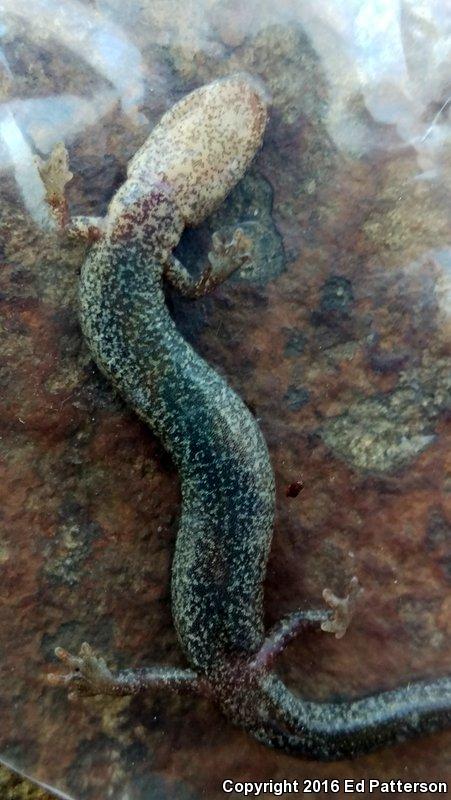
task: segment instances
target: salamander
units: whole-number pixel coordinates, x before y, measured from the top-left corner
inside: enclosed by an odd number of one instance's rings
[[[172,611],[178,638],[189,665],[185,670],[160,666],[112,672],[85,642],[77,656],[57,647],[56,654],[66,667],[66,674],[50,675],[50,683],[66,686],[75,695],[129,695],[163,687],[173,691],[206,694],[217,702],[227,717],[263,743],[305,757],[327,760],[351,757],[420,734],[451,725],[451,677],[418,683],[348,702],[311,702],[290,691],[273,671],[274,660],[292,638],[316,625],[340,633],[337,621],[347,604],[325,591],[331,608],[293,612],[266,635],[263,624],[263,583],[273,530],[275,497],[274,479],[266,443],[253,415],[229,385],[183,339],[167,310],[163,281],[169,281],[187,296],[200,297],[249,259],[248,242],[239,228],[228,243],[214,236],[208,264],[196,280],[172,254],[185,226],[199,224],[217,207],[244,174],[262,143],[267,117],[267,100],[261,83],[242,73],[223,78],[188,94],[165,114],[129,164],[127,180],[113,197],[104,220],[78,220],[78,226],[94,242],[82,268],[79,293],[81,326],[95,362],[131,407],[159,437],[178,468],[181,480],[182,510],[172,569]]]

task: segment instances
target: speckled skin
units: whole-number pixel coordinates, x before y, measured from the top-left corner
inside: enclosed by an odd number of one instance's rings
[[[266,121],[266,106],[261,87],[246,75],[236,75],[192,92],[166,114],[130,164],[127,180],[112,200],[106,220],[94,235],[100,239],[92,248],[82,270],[80,286],[81,325],[96,362],[130,404],[160,438],[179,468],[182,487],[182,512],[173,565],[172,592],[174,623],[191,669],[153,668],[112,673],[85,643],[78,657],[57,648],[57,656],[71,668],[67,675],[50,677],[53,683],[68,685],[73,694],[134,694],[160,685],[176,691],[204,692],[214,698],[231,720],[247,729],[261,742],[306,756],[324,759],[348,757],[451,723],[451,678],[418,684],[349,703],[323,704],[304,701],[290,692],[270,670],[274,657],[304,628],[321,624],[332,631],[334,615],[330,610],[295,612],[265,638],[262,617],[262,587],[273,528],[274,482],[266,445],[253,416],[221,377],[198,356],[179,334],[166,309],[163,292],[164,276],[192,297],[207,291],[240,264],[240,241],[231,244],[228,263],[207,269],[196,284],[171,255],[185,225],[203,221],[242,176],[261,143]]]

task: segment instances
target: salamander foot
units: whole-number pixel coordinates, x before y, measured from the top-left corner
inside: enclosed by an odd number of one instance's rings
[[[68,687],[69,691],[69,698],[73,699],[77,696],[91,696],[99,694],[114,694],[114,688],[115,680],[104,659],[96,656],[88,643],[84,642],[81,646],[78,657],[59,647],[55,648],[55,655],[69,668],[69,672],[62,674],[48,673],[47,680],[51,685]]]
[[[360,585],[357,577],[355,575],[350,581],[348,594],[343,598],[336,596],[330,589],[325,588],[322,593],[324,601],[329,606],[333,613],[330,617],[321,624],[321,630],[335,634],[335,638],[339,639],[344,636],[354,614],[358,598],[363,593],[363,589]]]
[[[251,251],[252,245],[251,240],[239,226],[234,232],[232,238],[228,239],[218,232],[213,233],[212,238],[212,247],[208,254],[208,259],[210,263],[210,273],[211,277],[214,281],[215,285],[223,281],[238,269],[248,265],[251,260]]]

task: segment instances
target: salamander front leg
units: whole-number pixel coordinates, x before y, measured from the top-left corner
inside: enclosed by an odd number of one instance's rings
[[[45,199],[50,211],[51,218],[57,230],[73,238],[84,240],[87,244],[91,244],[102,236],[104,224],[104,219],[99,217],[79,216],[71,218],[69,212],[69,208],[66,195],[66,185],[73,178],[73,174],[69,169],[69,159],[67,150],[63,142],[55,144],[47,160],[36,156],[35,160],[45,192]]]
[[[208,293],[227,279],[233,272],[249,263],[251,259],[251,242],[241,229],[237,227],[232,238],[227,241],[216,231],[212,237],[212,247],[208,255],[209,263],[198,279],[194,279],[186,269],[175,257],[171,256],[165,269],[165,278],[184,295],[193,299],[201,297]]]
[[[49,673],[46,678],[51,685],[68,687],[70,699],[79,696],[110,695],[117,696],[134,695],[153,689],[167,689],[180,693],[184,692],[193,693],[208,693],[207,682],[191,670],[166,667],[144,668],[133,670],[124,670],[113,672],[108,668],[104,659],[95,655],[90,645],[84,642],[77,657],[58,646],[55,650],[56,655],[68,669],[68,673],[60,674]]]
[[[269,669],[277,656],[283,651],[290,641],[306,630],[319,627],[324,631],[334,633],[336,638],[341,638],[345,633],[353,615],[357,599],[363,590],[359,584],[358,579],[354,576],[350,582],[348,594],[343,598],[338,597],[330,589],[323,589],[323,599],[330,608],[295,611],[285,617],[272,628],[252,662],[253,667],[262,667]]]

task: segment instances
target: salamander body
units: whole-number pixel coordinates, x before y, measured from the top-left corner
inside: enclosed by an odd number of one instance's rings
[[[332,610],[294,612],[265,637],[262,607],[262,588],[273,528],[274,508],[274,478],[265,442],[253,415],[229,386],[181,337],[166,308],[162,281],[169,280],[187,295],[199,296],[224,279],[246,260],[245,242],[239,231],[230,243],[214,242],[209,265],[195,282],[171,254],[185,226],[199,223],[217,207],[245,172],[262,142],[267,116],[264,92],[259,83],[241,73],[195,90],[168,111],[130,163],[127,180],[112,199],[106,219],[96,227],[96,241],[83,265],[80,284],[80,323],[95,360],[130,405],[162,441],[179,469],[182,489],[182,511],[173,564],[172,603],[175,626],[190,668],[185,670],[155,667],[112,673],[85,643],[77,657],[57,647],[57,654],[71,670],[67,675],[50,678],[80,694],[135,694],[161,685],[173,690],[208,693],[232,721],[247,729],[261,742],[306,756],[329,760],[354,755],[451,723],[451,678],[418,684],[347,703],[317,703],[305,701],[288,690],[271,669],[275,657],[293,637],[310,625],[334,630]]]

